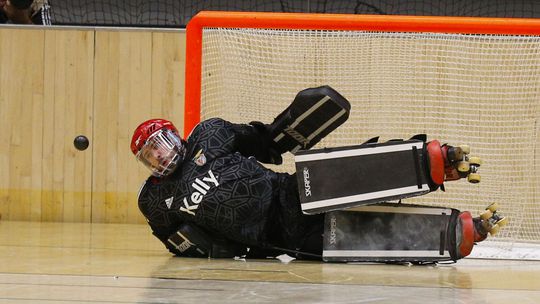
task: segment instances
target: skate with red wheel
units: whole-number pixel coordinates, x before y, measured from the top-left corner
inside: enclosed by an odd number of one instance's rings
[[[427,143],[427,149],[429,164],[430,176],[433,183],[437,186],[444,188],[443,185],[445,181],[453,181],[465,178],[471,183],[478,183],[481,181],[481,177],[478,171],[483,159],[469,155],[471,150],[469,145],[452,146],[447,144],[441,145],[438,140],[434,140]]]
[[[501,228],[507,225],[509,221],[507,217],[501,215],[498,211],[499,207],[498,203],[492,203],[477,217],[473,218],[470,212],[466,211],[460,213],[458,217],[458,223],[456,231],[458,237],[461,241],[456,244],[460,258],[463,257],[468,256],[472,250],[473,246],[477,243],[485,240],[489,236],[487,235],[494,236],[499,232]]]

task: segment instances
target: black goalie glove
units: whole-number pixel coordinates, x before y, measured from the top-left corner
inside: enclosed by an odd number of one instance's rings
[[[239,152],[248,157],[253,156],[259,161],[263,163],[279,165],[283,162],[281,154],[276,147],[275,143],[272,140],[270,134],[269,125],[264,124],[261,122],[256,121],[249,124],[250,125],[242,124],[234,124],[233,126],[236,137],[236,144]]]

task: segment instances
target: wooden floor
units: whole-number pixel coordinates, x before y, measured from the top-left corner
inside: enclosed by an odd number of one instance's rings
[[[540,261],[513,261],[466,259],[452,265],[422,266],[338,264],[272,260],[220,260],[177,258],[171,256],[143,225],[20,222],[0,221],[0,303],[397,303],[540,303]]]

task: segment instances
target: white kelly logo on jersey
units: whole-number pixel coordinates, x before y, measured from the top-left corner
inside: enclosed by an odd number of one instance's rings
[[[209,190],[214,186],[216,187],[219,186],[218,177],[217,175],[216,177],[210,169],[208,172],[208,177],[203,177],[202,180],[197,177],[192,185],[194,190],[190,197],[183,197],[183,206],[180,207],[180,211],[185,212],[194,216],[197,209],[200,203]]]

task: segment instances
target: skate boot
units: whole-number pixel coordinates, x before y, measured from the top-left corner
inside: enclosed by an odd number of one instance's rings
[[[437,186],[442,188],[444,181],[451,181],[466,178],[471,183],[479,183],[481,179],[478,170],[483,161],[479,158],[470,156],[470,147],[466,145],[462,145],[456,147],[445,144],[441,145],[439,141],[434,140],[427,143],[427,150],[429,163],[428,165],[432,182]]]
[[[468,256],[472,250],[473,246],[477,243],[483,241],[487,238],[488,234],[493,236],[499,232],[501,227],[505,226],[508,222],[508,217],[500,216],[497,212],[499,207],[497,203],[493,203],[486,208],[485,211],[481,213],[479,217],[473,218],[470,212],[466,211],[459,213],[458,220],[456,227],[456,243],[458,258],[462,258]]]

